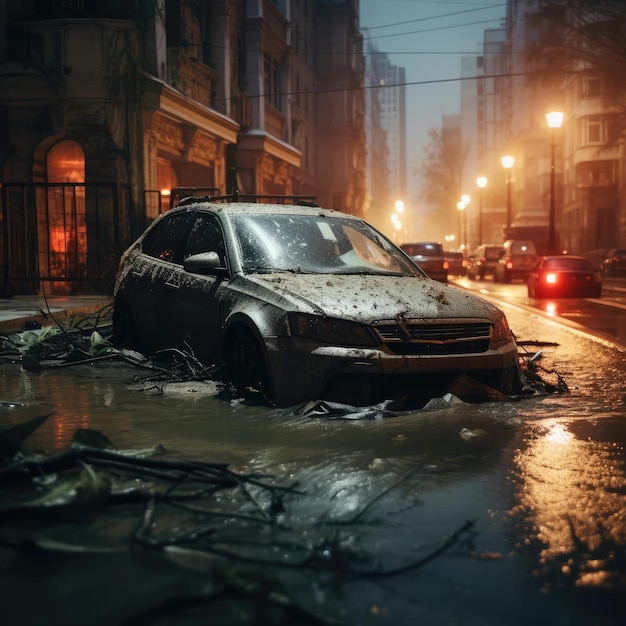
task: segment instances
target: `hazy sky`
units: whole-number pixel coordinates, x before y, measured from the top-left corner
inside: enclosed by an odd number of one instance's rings
[[[388,53],[391,62],[406,69],[408,180],[410,194],[416,190],[413,172],[428,140],[427,135],[429,128],[441,126],[442,115],[460,114],[460,84],[458,80],[447,82],[435,82],[459,78],[461,74],[461,60],[464,55],[480,53],[484,30],[500,27],[505,14],[506,0],[360,0],[360,19],[362,29],[367,28],[367,36],[380,51]]]

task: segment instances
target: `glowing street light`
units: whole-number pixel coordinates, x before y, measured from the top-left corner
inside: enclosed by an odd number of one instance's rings
[[[482,230],[483,208],[483,204],[484,188],[486,187],[488,180],[485,176],[479,176],[476,180],[477,185],[480,189],[479,216],[479,220],[478,245],[480,246],[482,243]]]
[[[502,166],[506,170],[507,174],[506,180],[507,194],[507,202],[506,225],[507,229],[510,228],[511,222],[511,178],[510,171],[514,164],[514,156],[506,155],[501,158],[501,162]]]
[[[548,248],[549,254],[557,254],[556,245],[555,216],[555,157],[556,135],[556,129],[561,127],[563,121],[564,113],[557,111],[553,111],[546,114],[546,118],[548,125],[552,130],[551,147],[550,178],[550,190],[549,221]]]
[[[470,196],[466,194],[462,194],[461,201],[457,203],[457,208],[461,213],[459,214],[462,221],[462,248],[467,250],[467,219],[465,209],[470,201]]]

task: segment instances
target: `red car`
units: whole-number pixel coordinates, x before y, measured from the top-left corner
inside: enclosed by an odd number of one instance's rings
[[[543,298],[600,297],[602,288],[600,275],[594,269],[587,259],[581,256],[569,255],[543,256],[533,271],[529,274],[527,282],[527,292],[529,297],[539,299]]]

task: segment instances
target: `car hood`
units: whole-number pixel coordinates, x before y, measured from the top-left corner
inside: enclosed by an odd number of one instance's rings
[[[303,311],[368,323],[376,320],[391,319],[401,316],[409,319],[464,318],[482,317],[494,320],[498,317],[498,308],[485,300],[455,287],[427,278],[366,275],[346,275],[275,273],[275,274],[247,276],[251,284],[264,292],[255,294],[282,308]]]

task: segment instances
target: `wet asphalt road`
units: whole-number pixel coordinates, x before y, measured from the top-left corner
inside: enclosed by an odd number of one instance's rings
[[[242,528],[234,551],[246,558],[261,544],[266,565],[255,565],[243,558],[220,562],[202,541],[185,547],[203,547],[196,554],[179,549],[128,550],[129,538],[146,511],[143,506],[110,507],[52,519],[45,515],[19,523],[5,519],[1,525],[0,569],[3,585],[0,608],[7,624],[50,624],[50,614],[60,623],[241,624],[305,623],[411,625],[621,625],[626,584],[626,463],[625,361],[621,343],[586,333],[549,315],[533,315],[504,296],[509,323],[526,351],[542,350],[539,374],[550,382],[561,376],[570,390],[566,393],[540,393],[510,402],[475,404],[454,403],[436,410],[419,410],[388,416],[374,412],[364,419],[306,417],[302,407],[281,410],[219,399],[213,387],[177,387],[155,394],[129,385],[139,372],[118,362],[35,372],[7,363],[0,365],[0,416],[4,425],[49,411],[50,417],[27,441],[27,451],[58,452],[67,448],[77,428],[101,431],[119,448],[165,447],[164,457],[226,463],[233,469],[271,475],[278,484],[298,486],[298,494],[284,500],[279,528]],[[35,536],[84,547],[122,547],[121,552],[71,556],[18,552],[6,546],[8,538]],[[165,534],[209,524],[185,513],[163,515],[161,529]],[[284,565],[295,554],[317,557],[297,569]],[[270,590],[285,600],[279,609],[267,602]],[[217,593],[225,579],[231,581],[231,595]]]

